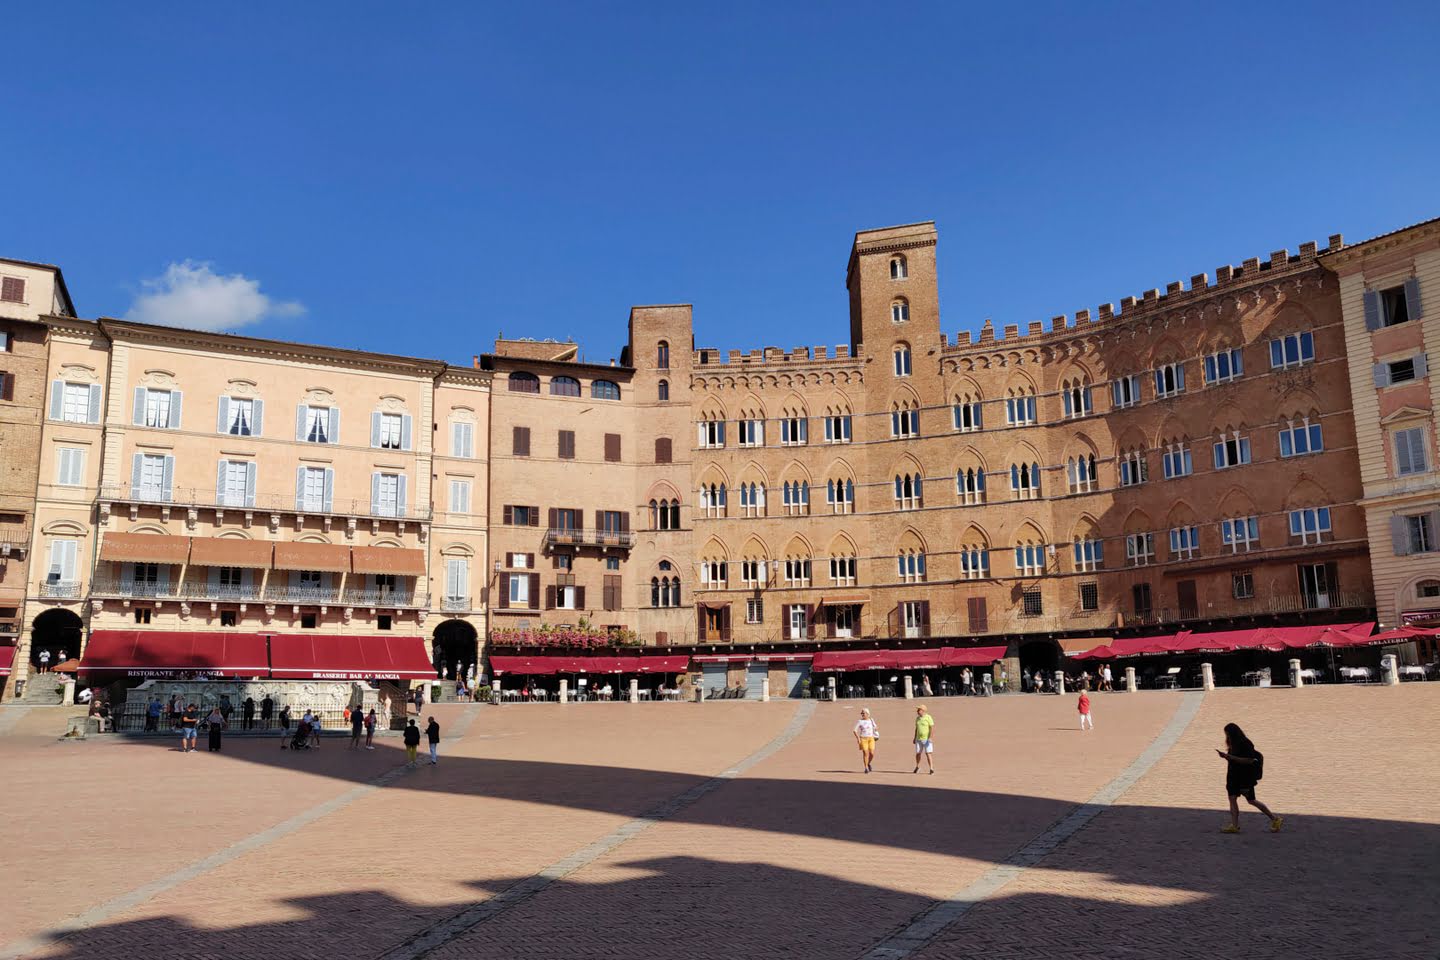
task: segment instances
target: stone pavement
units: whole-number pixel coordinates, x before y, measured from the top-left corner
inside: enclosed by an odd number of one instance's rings
[[[1076,730],[1073,696],[933,700],[938,775],[911,774],[910,703],[871,701],[882,730],[876,773],[862,775],[850,733],[859,704],[748,703],[527,705],[426,708],[463,737],[443,744],[440,766],[397,771],[397,741],[354,754],[334,732],[317,754],[279,751],[277,741],[232,739],[221,754],[179,755],[170,741],[54,742],[28,718],[0,741],[7,834],[1,860],[0,957],[436,957],[990,957],[1423,958],[1440,957],[1440,812],[1439,683],[1391,689],[1222,690],[1208,695],[1159,693],[1095,695],[1095,732]],[[1268,756],[1260,796],[1288,818],[1278,837],[1252,812],[1237,837],[1217,833],[1225,818],[1220,726],[1239,721]],[[941,903],[958,896],[963,907],[934,931],[918,922]]]

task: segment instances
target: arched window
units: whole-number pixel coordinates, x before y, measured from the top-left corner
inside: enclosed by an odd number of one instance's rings
[[[657,399],[662,402],[668,401],[670,398],[669,382],[663,379],[658,382],[657,391]]]
[[[1040,469],[1038,463],[1024,464],[1011,464],[1011,487],[1016,499],[1036,499],[1039,495],[1040,489]]]
[[[669,346],[668,341],[662,340],[657,343],[657,367],[661,369],[668,369],[670,366]]]
[[[1133,448],[1122,451],[1119,459],[1120,486],[1133,486],[1141,484],[1148,480],[1148,461],[1145,450],[1138,448]]]
[[[519,371],[508,374],[508,392],[532,393],[536,394],[540,393],[540,382],[537,376],[527,372]]]
[[[712,483],[700,487],[700,504],[703,515],[709,517],[722,517],[727,515],[727,489],[724,483]]]
[[[748,483],[741,483],[739,488],[740,494],[740,503],[742,510],[742,516],[749,517],[765,516],[766,496],[765,486],[752,481]]]
[[[923,492],[922,479],[919,474],[912,475],[908,473],[894,476],[894,495],[897,509],[904,510],[912,510],[919,509],[923,503]]]
[[[957,492],[962,503],[972,505],[985,503],[985,475],[982,468],[971,467],[960,469],[957,473]]]
[[[891,316],[892,322],[897,323],[907,322],[910,318],[910,311],[908,301],[905,297],[898,297],[893,300],[891,304]]]
[[[909,377],[912,372],[911,351],[909,345],[905,343],[900,343],[895,346],[893,354],[894,375],[898,377]]]
[[[576,397],[581,396],[581,385],[577,379],[566,376],[553,376],[550,383],[550,395]]]
[[[723,589],[728,587],[728,562],[722,559],[706,559],[701,561],[700,568],[700,584],[701,588]]]
[[[680,530],[680,505],[678,500],[663,499],[650,501],[652,530]]]
[[[897,402],[892,408],[892,436],[897,438],[914,436],[918,436],[918,408],[909,400]]]
[[[889,264],[890,276],[892,280],[897,280],[906,279],[908,276],[907,261],[903,254],[897,254],[891,257]]]
[[[1031,541],[1015,546],[1015,563],[1017,573],[1024,576],[1038,576],[1044,571],[1045,561],[1045,546]]]
[[[978,396],[973,397],[968,393],[955,400],[952,407],[953,412],[954,428],[962,432],[972,432],[983,428],[982,407]]]
[[[1093,411],[1090,386],[1082,379],[1067,381],[1062,385],[1062,396],[1064,416],[1068,418],[1077,418],[1090,415]]]
[[[912,548],[900,551],[897,557],[898,574],[900,581],[910,583],[921,582],[926,579],[926,565],[925,554],[920,550]]]
[[[1011,426],[1037,423],[1037,401],[1033,390],[1025,386],[1021,386],[1011,389],[1006,399],[1006,423]]]
[[[1093,491],[1097,488],[1096,462],[1094,454],[1082,454],[1077,457],[1073,457],[1067,460],[1067,478],[1069,485],[1069,493],[1081,493]]]
[[[785,482],[782,487],[784,508],[787,515],[804,515],[809,513],[809,499],[808,484],[799,480]]]
[[[1440,598],[1440,580],[1427,580],[1419,582],[1416,586],[1416,594],[1418,599],[1429,599]]]
[[[826,493],[827,503],[831,506],[833,514],[854,513],[854,483],[852,479],[837,478],[826,481]]]
[[[620,387],[614,382],[607,380],[593,380],[591,388],[591,395],[592,399],[611,400],[620,400]]]
[[[1092,532],[1083,536],[1077,537],[1073,544],[1075,569],[1080,572],[1092,572],[1103,566],[1104,562],[1103,553],[1103,541],[1095,537]]]
[[[989,577],[988,550],[984,544],[965,543],[960,547],[961,573],[963,579],[985,579]]]
[[[651,577],[651,602],[653,607],[677,607],[681,605],[681,588],[679,576]],[[668,567],[668,564],[661,564],[662,568]]]

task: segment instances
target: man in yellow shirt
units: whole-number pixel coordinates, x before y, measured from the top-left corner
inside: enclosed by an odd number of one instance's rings
[[[926,705],[919,705],[917,709],[915,727],[914,742],[916,755],[914,773],[919,773],[922,755],[928,766],[929,774],[934,775],[932,731],[934,724],[933,716],[929,716]]]

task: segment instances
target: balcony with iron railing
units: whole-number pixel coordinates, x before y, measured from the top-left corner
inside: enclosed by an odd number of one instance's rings
[[[98,576],[92,580],[90,593],[95,596],[110,596],[126,598],[149,599],[173,598],[177,596],[176,585],[167,578],[152,580],[139,580],[109,576]]]
[[[447,597],[442,598],[440,605],[440,609],[444,612],[469,612],[473,607],[473,603],[470,597]]]
[[[389,504],[366,498],[331,498],[328,502],[319,498],[298,497],[293,494],[258,494],[243,497],[229,496],[212,488],[172,488],[168,491],[151,486],[122,483],[101,486],[98,498],[101,503],[144,504],[175,507],[246,511],[265,513],[332,515],[365,519],[430,521],[431,509],[428,504]]]
[[[344,603],[348,606],[386,608],[416,608],[429,606],[429,595],[421,592],[414,587],[397,586],[393,588],[347,588],[344,592]]]
[[[43,598],[68,599],[78,598],[80,594],[80,583],[73,580],[68,581],[62,580],[52,581],[46,580],[39,585],[39,596]]]
[[[634,541],[634,532],[601,528],[553,527],[546,529],[544,537],[544,546],[547,548],[559,545],[582,545],[607,547],[632,548]]]

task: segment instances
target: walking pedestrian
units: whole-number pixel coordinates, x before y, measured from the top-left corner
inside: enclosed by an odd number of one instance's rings
[[[1100,689],[1107,692],[1113,692],[1112,677],[1111,667],[1106,663],[1101,669],[1101,680]]]
[[[254,728],[256,711],[256,703],[252,695],[247,697],[242,704],[243,725],[245,730],[250,730]]]
[[[1091,703],[1086,690],[1082,688],[1079,694],[1077,706],[1079,717],[1080,728],[1082,732],[1087,729],[1093,730],[1093,720],[1091,714]]]
[[[423,710],[425,699],[424,686],[417,686],[414,693],[414,700],[417,720]]]
[[[319,711],[307,711],[307,717],[309,721],[311,731],[309,741],[310,745],[318,750],[322,726],[322,719]]]
[[[173,731],[180,729],[180,718],[183,711],[184,705],[178,694],[172,694],[167,709],[167,719]]]
[[[145,732],[158,732],[159,720],[162,710],[161,702],[157,696],[152,696],[147,708],[145,726]]]
[[[405,746],[407,758],[407,765],[413,767],[417,761],[417,753],[420,740],[420,731],[414,719],[409,719],[403,735],[403,741]]]
[[[358,749],[360,744],[360,740],[364,727],[364,715],[361,709],[357,707],[349,711],[350,715],[351,733],[352,735],[350,744],[348,749]]]
[[[271,720],[274,712],[274,702],[269,693],[266,693],[260,704],[261,729],[268,729]]]
[[[377,720],[377,715],[375,709],[371,709],[364,719],[365,737],[365,749],[374,751],[373,740]]]
[[[917,706],[914,736],[913,740],[915,748],[915,766],[912,772],[918,774],[922,755],[925,760],[930,774],[934,774],[932,729],[934,725],[933,717],[929,715],[926,705]]]
[[[226,719],[219,706],[214,706],[206,719],[208,726],[208,752],[220,752],[222,745],[222,732],[227,723]]]
[[[228,718],[233,712],[233,705],[228,694],[221,694],[218,708],[224,719],[228,724]]]
[[[859,719],[854,727],[853,732],[862,755],[864,773],[870,774],[875,754],[876,741],[879,737],[878,727],[872,718],[868,708],[862,708]]]
[[[1257,784],[1263,778],[1264,757],[1236,723],[1229,723],[1224,728],[1226,750],[1217,750],[1218,755],[1227,761],[1226,789],[1229,801],[1230,823],[1223,827],[1221,832],[1231,834],[1240,833],[1238,800],[1241,796],[1270,820],[1271,831],[1278,833],[1283,826],[1283,818],[1274,814],[1267,806],[1256,798],[1255,791]]]
[[[434,765],[438,763],[438,747],[440,740],[440,727],[432,715],[428,720],[426,731],[426,735],[429,747],[430,759],[430,764]]]
[[[922,674],[921,683],[921,695],[928,698],[933,696],[933,692],[930,679],[928,674]]]
[[[291,707],[287,704],[282,706],[278,720],[283,744],[284,740],[288,737],[291,720]]]
[[[191,704],[184,708],[180,715],[180,721],[182,752],[193,752],[195,748],[198,728],[199,718],[198,710],[195,704]]]

